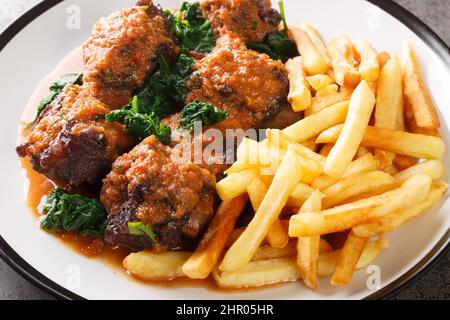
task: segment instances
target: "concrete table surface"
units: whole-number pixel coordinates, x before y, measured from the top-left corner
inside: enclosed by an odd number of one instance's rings
[[[450,251],[449,250],[440,261],[427,271],[428,272],[417,281],[402,290],[392,299],[450,299]],[[432,28],[446,43],[450,45],[450,34],[448,31],[450,28],[450,0],[394,0],[416,15]],[[34,285],[10,268],[4,261],[0,259],[0,300],[7,299],[54,299],[54,297],[43,290]],[[27,10],[41,0],[0,0],[0,32],[8,25]]]

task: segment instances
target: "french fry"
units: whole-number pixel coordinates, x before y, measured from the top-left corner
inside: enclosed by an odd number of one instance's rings
[[[388,173],[393,176],[399,172],[395,165],[391,165],[383,169],[384,172]]]
[[[320,246],[320,236],[313,236],[311,237],[302,237],[298,238],[297,251],[297,264],[299,267],[301,277],[306,285],[316,291],[318,290],[317,282],[318,278],[318,269]],[[316,211],[321,210],[321,200],[322,194],[318,191],[314,191],[313,193],[303,205],[299,212],[301,215],[301,212]]]
[[[219,181],[216,185],[217,192],[219,196],[222,200],[229,200],[237,197],[245,193],[248,185],[250,184],[257,175],[257,171],[254,169],[250,169],[239,172],[230,174],[225,178]]]
[[[448,189],[448,184],[441,182],[434,182],[432,186],[430,191],[425,199],[414,206],[407,209],[399,214],[392,214],[385,217],[381,219],[381,223],[378,227],[375,233],[378,235],[384,235],[396,229],[402,225],[407,222],[430,209],[441,199]]]
[[[395,58],[391,58],[386,64],[381,71],[380,77],[378,81],[377,95],[377,99],[375,111],[375,126],[381,128],[403,131],[405,131],[403,101],[403,91],[402,74],[400,62]]]
[[[374,219],[366,223],[357,226],[352,230],[357,236],[369,238],[374,235],[384,235],[394,230],[406,222],[428,210],[439,200],[448,189],[448,184],[441,182],[434,182],[431,186],[429,193],[427,194],[425,198],[417,201],[412,205],[404,209],[376,219]]]
[[[303,58],[306,71],[310,75],[324,74],[329,70],[329,65],[323,60],[322,56],[318,50],[314,45],[308,33],[303,30],[294,27],[290,27],[289,32],[296,45],[299,52]]]
[[[174,251],[169,251],[162,253],[155,253],[148,251],[141,251],[143,252],[131,253],[123,260],[123,265],[126,270],[132,274],[144,280],[162,281],[163,280],[171,280],[176,278],[185,276],[182,266],[192,253],[188,252]]]
[[[289,81],[290,85],[290,90],[288,96],[288,100],[291,104],[293,110],[296,112],[302,111],[309,108],[312,102],[312,97],[309,83],[306,79],[306,73],[304,69],[303,57],[295,57],[295,58],[288,60],[285,65],[288,72]]]
[[[379,52],[377,57],[381,68],[383,68],[386,64],[391,58],[391,57],[389,53],[385,51],[381,52]]]
[[[333,148],[334,144],[324,144],[321,149],[319,153],[321,155],[325,157],[327,157],[332,148]]]
[[[242,288],[257,287],[272,284],[290,281],[297,281],[300,277],[299,270],[294,258],[288,257],[258,261],[252,261],[240,269],[232,272],[226,272],[216,269],[213,273],[214,278],[219,287],[224,288]],[[357,269],[362,269],[370,263],[390,244],[386,239],[381,239],[376,241],[368,243],[365,248],[357,265]],[[333,274],[340,251],[341,250],[320,254],[318,272],[320,278],[324,278],[329,277]]]
[[[441,135],[438,128],[434,129],[421,128],[418,126],[413,118],[407,115],[405,118],[406,125],[409,131],[409,132],[426,135],[432,136],[440,138],[442,136]],[[406,106],[408,106],[408,102],[406,100],[405,102],[405,110],[410,110],[411,108]]]
[[[284,134],[288,136],[292,140],[300,143],[305,141],[319,134],[323,131],[327,129],[336,125],[344,122],[347,114],[348,109],[348,105],[344,104],[337,104],[322,110],[321,111],[303,119],[296,123],[282,130]]]
[[[324,173],[331,176],[341,176],[345,171],[347,167],[354,157],[362,140],[375,104],[375,97],[365,81],[363,81],[358,86],[351,97],[348,114],[342,131],[327,159],[324,169]]]
[[[321,75],[310,76],[306,78],[306,79],[311,87],[317,92],[324,89],[330,85],[333,84],[333,80],[327,75],[325,75],[319,74]]]
[[[248,195],[244,194],[236,198],[222,202],[208,228],[200,243],[195,251],[183,265],[183,271],[190,279],[204,279],[208,277],[217,263],[229,237],[232,231],[236,221],[243,210],[248,199]]]
[[[297,208],[301,207],[305,201],[309,198],[314,191],[314,189],[310,186],[304,183],[299,183],[294,189],[291,194],[286,204],[286,206],[290,207]]]
[[[398,173],[394,177],[397,183],[403,183],[415,175],[420,174],[424,174],[428,176],[435,181],[442,179],[444,172],[444,168],[442,162],[437,160],[427,160],[429,161],[422,162],[416,165],[406,169]]]
[[[267,241],[272,247],[277,248],[282,248],[286,246],[289,240],[288,234],[281,224],[280,220],[277,218],[270,228],[266,236]],[[253,208],[256,213],[265,196],[267,192],[267,187],[263,181],[257,177],[252,181],[252,183],[247,187],[247,191]]]
[[[222,288],[241,288],[256,287],[283,282],[296,281],[299,277],[298,268],[293,258],[277,258],[279,259],[274,259],[249,262],[237,270],[229,271],[224,271],[220,269],[216,269],[213,273],[214,278],[218,286]]]
[[[318,146],[317,146],[315,142],[316,138],[317,137],[314,137],[302,143],[302,145],[309,149],[310,150],[314,152],[316,152]]]
[[[423,199],[429,191],[432,179],[424,175],[417,175],[406,181],[400,188],[375,196],[354,202],[318,212],[311,212],[295,215],[291,217],[289,225],[289,237],[302,237],[326,234],[346,230],[370,220],[384,216],[397,211],[402,210]]]
[[[359,83],[361,79],[361,75],[356,69],[356,61],[354,55],[354,49],[353,45],[348,37],[344,35],[340,36],[336,36],[331,39],[328,45],[328,50],[332,63],[334,71],[335,79],[338,84],[342,86],[347,86],[351,88],[355,88]]]
[[[389,151],[397,154],[401,154],[417,158],[432,159],[441,159],[443,156],[446,148],[442,139],[431,136],[379,128],[368,126],[361,142],[362,145],[368,147],[372,147]],[[321,133],[317,138],[316,143],[335,143],[339,136],[342,130],[343,125],[338,125]]]
[[[322,37],[318,31],[307,22],[303,21],[301,25],[301,29],[305,31],[309,36],[312,42],[317,50],[320,54],[322,58],[329,67],[331,66],[331,60],[328,54],[328,52],[325,44]]]
[[[371,153],[367,153],[361,157],[351,162],[342,176],[343,178],[362,172],[374,171],[378,168],[377,162]],[[311,182],[311,186],[316,189],[322,190],[331,185],[339,181],[340,178],[327,176],[328,175],[322,175]]]
[[[362,269],[370,263],[385,249],[389,246],[389,241],[386,239],[380,239],[373,242],[368,242],[359,260],[356,269]],[[325,254],[321,254],[319,258],[319,277],[324,278],[332,276],[336,267],[337,260],[340,254],[340,250],[336,250]]]
[[[345,202],[353,197],[394,184],[396,180],[390,175],[382,171],[373,171],[369,172],[362,172],[346,177],[334,184],[324,189],[323,190],[324,197],[322,201],[323,208],[330,208]]]
[[[297,253],[296,244],[294,241],[290,241],[287,245],[282,248],[275,248],[269,245],[260,246],[252,258],[252,261],[257,261],[273,259],[287,257],[295,257],[296,253]]]
[[[405,43],[403,50],[402,64],[403,70],[404,94],[407,101],[406,105],[409,109],[406,114],[412,117],[419,128],[430,129],[437,129],[441,126],[439,120],[433,101],[424,81],[422,73],[419,66],[418,61],[411,43]]]
[[[364,237],[359,237],[354,234],[350,232],[349,236],[343,248],[341,249],[331,281],[332,286],[344,285],[348,284],[353,274],[359,260],[369,239]]]
[[[361,61],[359,67],[359,71],[361,75],[361,80],[364,80],[369,83],[377,81],[380,73],[380,65],[378,59],[378,55],[376,51],[370,43],[364,40],[359,40],[354,42],[354,45],[361,58]]]
[[[285,150],[281,149],[282,145],[281,144],[278,146],[274,143],[269,144],[267,140],[260,142],[248,138],[244,138],[240,144],[237,149],[237,159],[240,163],[249,164],[255,166],[273,166],[278,167],[285,153]],[[277,141],[281,142],[281,138]]]
[[[324,109],[332,106],[339,103],[349,103],[350,94],[341,92],[337,92],[335,93],[330,93],[326,95],[317,95],[312,99],[312,103],[311,107],[305,110],[305,117],[308,117]]]
[[[301,179],[301,170],[299,170],[299,163],[295,153],[290,146],[281,164],[276,173],[272,183],[254,217],[244,232],[228,251],[225,256],[220,266],[220,270],[225,271],[231,271],[239,269],[249,262],[263,240],[270,228],[278,217],[295,187]]]
[[[339,87],[338,85],[333,83],[333,84],[328,85],[325,87],[316,92],[315,98],[316,97],[323,97],[334,93],[338,93],[339,91]],[[332,79],[330,75],[326,75],[331,79]]]

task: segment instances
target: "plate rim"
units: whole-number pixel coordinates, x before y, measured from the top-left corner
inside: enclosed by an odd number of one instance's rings
[[[433,50],[450,70],[450,47],[426,24],[421,19],[405,8],[391,0],[364,0],[378,7],[382,10],[391,15],[407,27],[413,32]],[[363,299],[386,299],[390,298],[398,293],[402,290],[412,285],[420,279],[434,266],[435,266],[450,249],[450,229],[446,233],[437,243],[426,255],[426,256],[399,277],[386,286],[367,296]],[[0,257],[14,270],[26,279],[59,299],[82,300],[87,298],[85,298],[63,287],[47,277],[32,266],[13,249],[0,234]],[[7,46],[9,42],[29,24],[41,15],[64,0],[44,0],[28,10],[6,28],[0,35],[0,52]]]

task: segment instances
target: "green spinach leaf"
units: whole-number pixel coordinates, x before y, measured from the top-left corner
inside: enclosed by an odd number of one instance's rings
[[[205,19],[202,13],[198,2],[192,3],[184,2],[180,8],[180,10],[173,14],[169,11],[166,11],[165,13],[181,45],[182,52],[187,53],[190,51],[195,51],[201,53],[210,53],[215,45],[215,38],[214,33],[209,21]]]
[[[182,110],[180,114],[180,127],[184,129],[188,130],[192,132],[194,129],[195,122],[202,122],[202,124],[206,126],[215,124],[224,120],[227,118],[228,114],[226,111],[221,111],[215,106],[210,103],[205,103],[199,100],[195,100],[185,106]]]
[[[48,197],[42,210],[45,215],[40,223],[43,228],[53,231],[69,231],[78,232],[84,235],[89,235],[101,237],[106,224],[106,212],[103,206],[98,200],[89,198],[75,194],[71,194],[59,188],[54,188]]]
[[[117,121],[122,123],[125,125],[127,132],[133,134],[142,139],[151,135],[153,135],[164,144],[169,144],[171,141],[171,129],[161,123],[159,117],[155,113],[151,112],[149,114],[139,113],[139,103],[136,97],[133,100],[133,110],[125,109],[121,109],[113,111],[105,116],[106,122],[112,122]]]
[[[279,1],[280,10],[280,14],[284,25],[283,30],[267,34],[262,42],[254,41],[247,41],[247,47],[252,50],[267,54],[274,60],[280,60],[286,62],[288,59],[299,55],[298,51],[294,42],[288,36],[288,28],[285,16],[283,1]]]
[[[129,233],[132,235],[147,235],[153,244],[157,243],[155,242],[157,237],[153,230],[152,226],[144,223],[145,222],[140,221],[136,221],[134,222],[128,222]]]

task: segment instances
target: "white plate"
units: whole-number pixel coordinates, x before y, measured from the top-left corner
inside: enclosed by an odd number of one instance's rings
[[[24,200],[24,183],[14,149],[18,122],[27,101],[40,80],[48,74],[64,56],[86,39],[95,21],[119,8],[131,5],[135,1],[127,0],[97,0],[94,6],[90,0],[72,0],[64,1],[50,0],[42,3],[30,11],[2,34],[0,38],[0,96],[1,110],[0,125],[1,135],[0,139],[2,182],[0,189],[0,246],[3,257],[19,271],[57,295],[70,298],[109,299],[336,299],[349,299],[374,298],[391,291],[427,265],[449,243],[450,201],[441,202],[438,207],[427,214],[404,226],[389,236],[391,247],[380,255],[374,263],[381,269],[381,287],[369,289],[367,285],[368,275],[366,270],[357,271],[348,287],[332,288],[325,279],[320,282],[321,294],[314,293],[298,283],[247,292],[222,292],[196,286],[167,288],[130,280],[124,272],[94,259],[88,259],[69,249],[54,237],[40,230],[36,222],[26,207]],[[450,96],[448,88],[450,59],[447,48],[435,34],[414,17],[390,1],[372,1],[387,10],[390,14],[369,2],[361,0],[324,0],[306,1],[284,0],[289,24],[298,25],[304,18],[316,26],[326,38],[337,33],[345,33],[354,38],[363,38],[369,40],[379,49],[393,53],[400,50],[402,42],[409,39],[416,47],[427,81],[439,110],[443,125],[442,133],[446,141],[450,141],[448,127],[450,120]],[[80,30],[67,28],[68,17],[78,11],[81,18]],[[160,0],[163,7],[177,7],[182,1]],[[450,172],[448,152],[444,160],[446,171]],[[78,275],[80,280],[79,284],[75,281]]]

